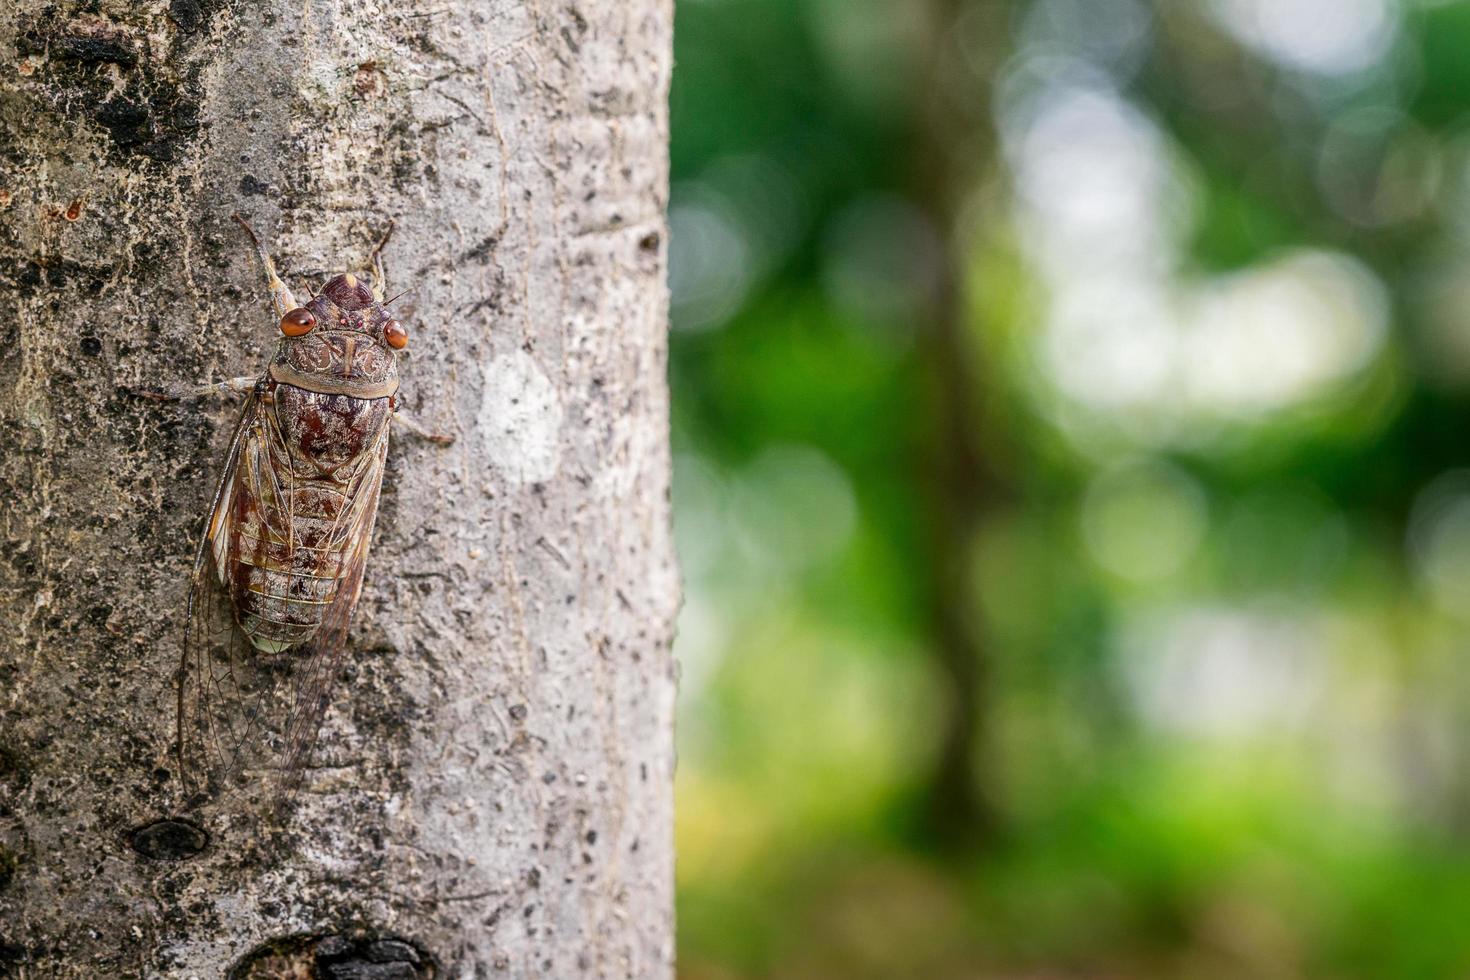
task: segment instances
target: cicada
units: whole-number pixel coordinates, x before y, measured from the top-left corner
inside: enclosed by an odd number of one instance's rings
[[[398,358],[408,345],[407,329],[386,309],[382,253],[387,234],[370,255],[371,272],[336,274],[302,305],[276,273],[269,252],[238,214],[263,267],[281,337],[264,374],[218,385],[247,393],[194,562],[177,696],[177,752],[185,775],[227,776],[249,759],[275,765],[292,791],[315,739],[346,652],[349,626],[362,589],[399,391]]]

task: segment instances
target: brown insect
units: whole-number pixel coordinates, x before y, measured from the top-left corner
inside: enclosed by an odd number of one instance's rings
[[[177,695],[177,751],[185,776],[228,777],[246,760],[275,761],[283,772],[289,798],[312,746],[347,650],[348,626],[361,592],[393,420],[427,436],[397,410],[398,354],[407,346],[407,332],[385,307],[382,253],[388,234],[372,252],[370,282],[349,272],[331,278],[305,305],[298,305],[254,232],[236,215],[254,246],[265,271],[281,335],[275,355],[261,377],[234,379],[212,389],[248,391],[196,557],[188,603],[188,622]]]

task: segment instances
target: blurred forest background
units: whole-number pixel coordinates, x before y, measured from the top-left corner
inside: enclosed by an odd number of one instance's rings
[[[677,531],[688,588],[680,629],[679,916],[682,978],[1442,978],[1470,976],[1470,140],[1470,3],[1408,0],[679,0],[674,113],[672,232]]]

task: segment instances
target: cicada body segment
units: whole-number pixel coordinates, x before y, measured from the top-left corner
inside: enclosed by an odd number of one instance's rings
[[[317,635],[327,608],[336,601],[359,548],[360,539],[369,536],[388,443],[389,400],[323,394],[272,383],[267,386],[272,398],[260,413],[259,433],[247,438],[219,534],[213,544],[220,581],[232,599],[240,626],[257,648],[274,654],[310,641]]]

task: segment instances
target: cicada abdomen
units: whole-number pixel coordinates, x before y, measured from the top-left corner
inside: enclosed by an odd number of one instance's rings
[[[189,619],[179,683],[177,747],[186,778],[200,774],[223,777],[245,764],[259,763],[282,771],[289,792],[313,743],[346,651],[349,623],[360,594],[381,487],[398,385],[396,354],[407,345],[407,332],[385,309],[379,244],[370,283],[350,273],[334,277],[304,305],[298,305],[247,226],[265,268],[282,335],[275,355],[261,378],[245,380],[248,391],[196,559],[189,598]]]

